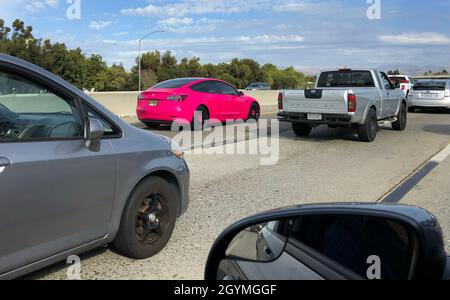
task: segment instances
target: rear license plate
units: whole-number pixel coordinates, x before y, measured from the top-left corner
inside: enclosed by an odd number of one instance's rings
[[[436,93],[421,93],[420,96],[420,98],[426,98],[431,99],[429,98],[436,99],[440,98],[440,94]]]
[[[307,117],[308,120],[322,120],[322,114],[308,114]]]
[[[158,101],[156,100],[150,100],[149,102],[149,106],[157,106],[158,105]]]

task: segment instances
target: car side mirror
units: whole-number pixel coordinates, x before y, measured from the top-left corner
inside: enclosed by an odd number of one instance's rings
[[[220,235],[211,249],[206,266],[205,280],[288,280],[311,279],[379,279],[383,280],[430,279],[442,279],[446,265],[447,257],[444,248],[443,236],[439,225],[434,216],[425,210],[417,207],[402,205],[370,204],[322,204],[292,207],[259,214],[242,220],[231,226]]]
[[[104,129],[103,125],[98,119],[92,118],[88,118],[85,125],[85,129],[84,134],[85,144],[88,149],[94,152],[98,152],[100,151],[100,147],[101,139],[104,135]]]
[[[239,91],[238,94],[241,98],[243,96],[246,94],[242,91]]]

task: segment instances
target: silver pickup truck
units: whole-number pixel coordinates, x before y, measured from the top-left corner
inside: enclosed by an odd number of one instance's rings
[[[322,72],[319,76],[314,89],[298,90],[286,90],[279,93],[278,103],[279,109],[278,120],[292,123],[293,132],[298,136],[308,136],[314,127],[321,125],[327,125],[332,128],[341,127],[347,127],[357,129],[360,140],[368,142],[372,142],[376,137],[379,123],[391,123],[394,130],[402,131],[406,128],[407,120],[407,107],[405,94],[401,90],[396,90],[394,85],[385,73],[374,70],[360,70],[342,69]]]

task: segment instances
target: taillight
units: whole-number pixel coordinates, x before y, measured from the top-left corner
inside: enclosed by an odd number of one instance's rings
[[[407,84],[411,83],[407,80],[400,80],[400,83]]]
[[[137,100],[138,100],[138,104],[141,100],[144,100],[144,96],[141,94],[139,94]]]
[[[283,94],[281,93],[279,93],[278,98],[278,109],[281,110],[283,109]]]
[[[187,100],[185,99],[189,96],[185,95],[172,95],[174,96],[169,96],[165,99],[167,100],[177,102]]]
[[[356,113],[356,95],[354,94],[348,94],[348,112],[354,113],[355,111]]]
[[[402,85],[401,88],[401,90],[405,90],[406,86]]]

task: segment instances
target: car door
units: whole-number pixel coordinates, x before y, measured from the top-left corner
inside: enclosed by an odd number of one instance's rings
[[[103,237],[109,233],[109,224],[115,192],[115,154],[108,140],[101,140],[100,152],[92,152],[85,145],[83,135],[84,113],[81,108],[81,101],[67,90],[44,85],[41,80],[51,80],[35,74],[30,75],[11,69],[0,68],[0,80],[1,88],[0,103],[3,108],[0,112],[0,275]]]
[[[380,71],[380,76],[382,83],[382,88],[381,92],[382,96],[382,108],[381,117],[391,117],[396,115],[398,106],[399,100],[398,94],[387,75]]]
[[[223,103],[222,104],[226,113],[226,118],[234,120],[243,117],[243,112],[246,108],[245,104],[246,100],[242,98],[237,90],[233,87],[223,82],[215,82],[222,96]]]
[[[223,122],[226,118],[226,111],[224,106],[224,102],[222,98],[222,94],[220,92],[217,85],[216,86],[216,81],[212,80],[207,80],[209,81],[204,81],[191,86],[192,90],[199,93],[199,96],[204,104],[206,104],[208,109],[210,113],[210,119],[217,119]]]

